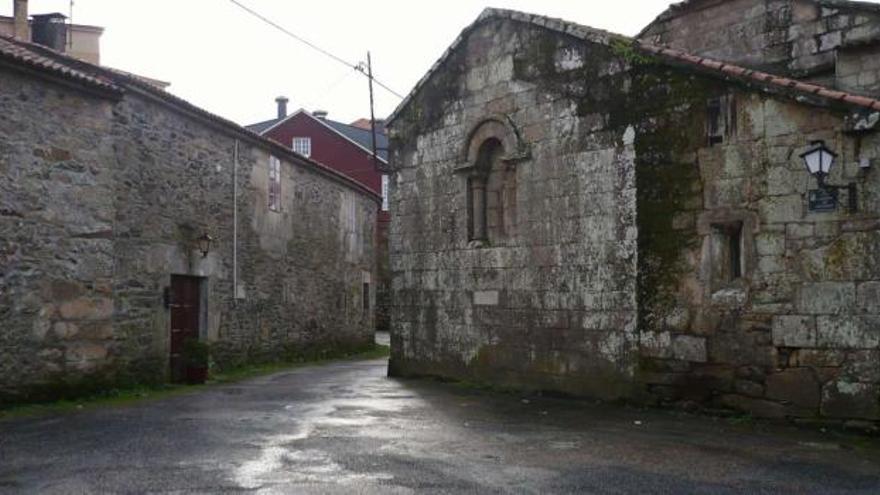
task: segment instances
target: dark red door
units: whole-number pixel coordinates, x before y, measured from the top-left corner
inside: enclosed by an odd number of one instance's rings
[[[171,376],[173,381],[178,382],[185,380],[185,364],[182,354],[185,341],[189,339],[199,339],[201,290],[201,279],[196,277],[180,276],[172,276],[170,295],[170,311],[171,329],[170,356]]]

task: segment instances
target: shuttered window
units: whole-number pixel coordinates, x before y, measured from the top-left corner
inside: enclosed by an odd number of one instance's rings
[[[268,206],[271,211],[280,211],[281,197],[281,185],[280,160],[275,157],[270,157],[269,166],[268,199]]]

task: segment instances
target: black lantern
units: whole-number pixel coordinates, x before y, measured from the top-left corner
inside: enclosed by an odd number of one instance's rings
[[[813,141],[811,147],[804,153],[800,155],[804,161],[805,165],[809,172],[817,178],[820,187],[824,187],[825,183],[825,179],[829,174],[834,164],[837,154],[826,147],[824,141]]]
[[[212,242],[214,241],[214,238],[212,237],[206,232],[201,236],[197,239],[199,252],[200,251],[203,257],[207,257],[210,251]]]

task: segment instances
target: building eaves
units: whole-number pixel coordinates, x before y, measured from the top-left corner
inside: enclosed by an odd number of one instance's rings
[[[535,25],[589,42],[607,46],[611,46],[612,41],[630,43],[647,54],[656,56],[658,61],[674,67],[684,67],[696,69],[708,75],[727,80],[738,80],[769,91],[791,97],[800,102],[821,105],[830,103],[876,111],[880,109],[880,101],[874,99],[835,90],[737,66],[636,40],[631,38],[567,21],[514,11],[489,8],[484,11],[475,22],[466,28],[388,118],[386,126],[393,127],[393,123],[432,77],[459,47],[470,32],[483,23],[491,19],[506,19]]]
[[[109,91],[121,96],[126,93],[136,93],[185,116],[196,119],[211,127],[267,149],[272,153],[291,161],[300,163],[346,186],[365,194],[375,201],[380,202],[382,198],[364,184],[325,165],[296,153],[291,149],[262,136],[231,121],[202,109],[133,75],[98,66],[66,55],[43,46],[6,37],[0,35],[0,61],[7,59],[15,63],[50,74],[63,76],[79,85],[87,87],[95,87]]]
[[[821,105],[826,104],[838,104],[850,107],[857,107],[868,110],[880,111],[880,100],[836,90],[821,86],[746,68],[732,64],[690,54],[674,49],[657,46],[642,42],[637,42],[637,46],[646,52],[674,65],[680,65],[694,68],[707,73],[727,79],[756,85],[775,93],[791,96],[801,102]]]
[[[33,69],[94,89],[120,95],[123,89],[116,85],[111,79],[87,70],[81,70],[74,65],[33,49],[36,45],[21,42],[10,37],[0,35],[0,59],[14,64]]]

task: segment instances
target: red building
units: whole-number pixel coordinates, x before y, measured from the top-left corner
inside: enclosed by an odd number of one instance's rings
[[[379,265],[378,269],[379,277],[377,288],[377,328],[383,330],[387,328],[387,299],[390,287],[390,268],[388,264],[388,229],[390,222],[387,176],[380,171],[387,166],[387,137],[384,131],[384,122],[377,121],[376,148],[378,159],[378,168],[373,156],[373,139],[368,120],[362,119],[350,124],[334,121],[327,118],[327,112],[321,111],[310,112],[301,109],[291,114],[287,113],[288,98],[280,97],[276,99],[278,111],[275,119],[247,126],[251,130],[291,148],[295,151],[342,173],[361,183],[383,197],[383,203],[378,215],[377,242]]]

